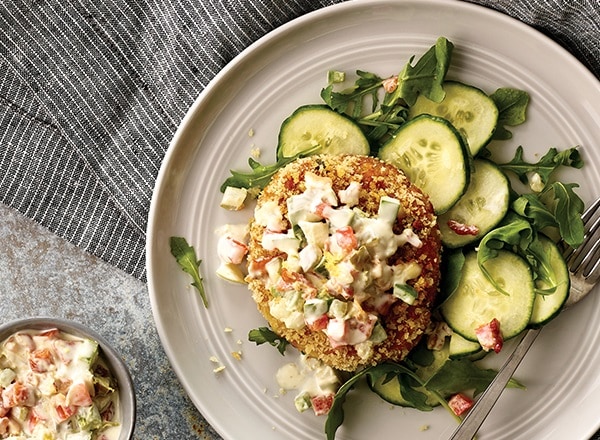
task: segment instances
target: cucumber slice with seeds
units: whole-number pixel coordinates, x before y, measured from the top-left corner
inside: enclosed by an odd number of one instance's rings
[[[409,111],[409,118],[414,118],[422,114],[429,114],[442,117],[450,121],[459,132],[465,137],[472,155],[475,156],[491,139],[496,129],[498,118],[498,110],[493,100],[483,91],[475,87],[454,81],[446,81],[443,87],[446,94],[444,99],[438,103],[430,100],[421,94]]]
[[[485,267],[495,281],[501,284],[504,292],[498,291],[481,270],[478,264],[476,251],[471,251],[466,255],[461,278],[456,289],[450,297],[441,305],[440,310],[445,320],[452,329],[466,339],[472,341],[478,342],[475,330],[482,325],[487,324],[495,318],[500,322],[501,334],[505,340],[516,336],[528,326],[532,312],[535,294],[531,269],[528,263],[522,258],[514,253],[504,250],[499,250],[496,257],[485,262]]]
[[[444,245],[450,248],[462,247],[478,240],[497,225],[506,214],[509,204],[510,186],[506,175],[492,162],[482,159],[474,159],[473,164],[473,169],[470,176],[470,181],[466,192],[450,210],[440,215],[438,221]]]
[[[451,208],[466,190],[469,181],[470,167],[470,156],[461,136],[451,124],[445,119],[428,115],[422,115],[403,125],[379,151],[379,158],[395,165],[406,173],[411,182],[421,189],[429,196],[436,213],[441,214]]]
[[[348,117],[337,112],[325,105],[306,105],[298,108],[282,123],[279,134],[277,152],[277,158],[292,157],[303,151],[321,145],[313,154],[323,153],[328,154],[347,154],[368,155],[370,151],[370,146],[368,141],[361,129],[355,122]]]

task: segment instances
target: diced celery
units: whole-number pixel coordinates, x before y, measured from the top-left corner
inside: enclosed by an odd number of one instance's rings
[[[102,421],[100,413],[95,405],[84,407],[80,407],[76,416],[77,424],[82,431],[91,431],[99,429],[102,425]]]
[[[331,70],[328,73],[327,79],[329,84],[340,83],[345,81],[345,71]]]
[[[346,302],[338,300],[339,299],[334,299],[331,303],[329,310],[329,315],[335,318],[342,318],[346,315],[348,308],[348,306]]]
[[[220,278],[234,283],[243,284],[245,276],[240,266],[236,265],[232,263],[222,263],[217,269],[216,273]]]
[[[0,371],[0,387],[4,388],[8,387],[8,385],[14,381],[16,377],[16,374],[12,369],[6,368]]]
[[[354,218],[355,214],[353,210],[344,206],[343,208],[336,209],[331,212],[328,220],[330,224],[331,229],[337,229],[351,224]]]
[[[90,366],[94,364],[98,356],[98,344],[96,341],[89,339],[84,339],[81,346],[79,348],[79,359],[83,361]]]
[[[385,330],[380,322],[378,321],[375,325],[370,336],[369,341],[375,344],[379,343],[387,339],[387,335]]]
[[[242,209],[247,196],[247,189],[243,188],[239,188],[228,186],[225,190],[220,205],[223,208],[229,210],[237,211]]]
[[[310,408],[311,408],[311,402],[310,395],[306,392],[304,392],[296,396],[294,400],[294,404],[298,412],[303,412]]]
[[[304,307],[304,314],[306,318],[317,317],[321,316],[327,313],[328,307],[327,301],[319,298],[315,298],[313,299],[309,299],[305,302]]]
[[[418,295],[415,289],[411,286],[407,284],[395,284],[393,290],[393,295],[410,305],[414,304],[415,301]]]
[[[384,196],[380,198],[380,203],[377,218],[391,224],[395,222],[399,211],[400,203],[397,199],[388,196]]]
[[[298,222],[298,225],[302,231],[306,240],[307,244],[313,244],[320,248],[323,248],[327,239],[329,236],[329,232],[328,225],[323,222],[310,222],[302,220]]]

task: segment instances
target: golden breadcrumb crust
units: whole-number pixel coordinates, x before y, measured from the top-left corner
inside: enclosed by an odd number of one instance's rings
[[[422,268],[421,275],[410,282],[419,294],[413,306],[398,300],[382,320],[388,339],[374,346],[370,357],[362,359],[353,346],[347,345],[333,349],[324,331],[312,331],[308,327],[298,330],[290,329],[270,314],[269,305],[272,294],[265,286],[263,280],[249,277],[249,286],[260,311],[275,332],[284,337],[294,346],[307,355],[320,359],[325,363],[340,370],[355,371],[361,366],[374,365],[387,360],[400,361],[414,348],[431,321],[431,309],[437,292],[440,274],[440,259],[441,241],[432,205],[424,194],[408,180],[402,171],[392,165],[368,156],[343,155],[339,156],[319,155],[297,160],[278,171],[259,196],[257,206],[275,200],[286,217],[287,213],[286,199],[305,190],[304,177],[306,171],[331,178],[335,192],[346,188],[353,181],[361,183],[358,207],[372,217],[378,212],[380,198],[386,195],[401,200],[401,219],[394,229],[397,234],[406,228],[412,228],[424,244],[419,249],[409,244],[401,246],[392,258],[395,263],[416,261]],[[278,251],[267,251],[261,245],[264,227],[252,221],[250,229],[249,263],[282,254]]]

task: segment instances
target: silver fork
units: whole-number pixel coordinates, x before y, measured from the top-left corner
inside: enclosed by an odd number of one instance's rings
[[[565,307],[569,307],[584,298],[597,283],[600,277],[600,199],[598,199],[583,213],[582,218],[584,225],[585,235],[583,243],[575,250],[562,243],[563,255],[569,268],[569,275],[571,282],[571,289]],[[452,435],[450,440],[472,440],[494,405],[500,396],[519,365],[540,332],[541,328],[528,330],[489,386],[479,397],[476,403]]]

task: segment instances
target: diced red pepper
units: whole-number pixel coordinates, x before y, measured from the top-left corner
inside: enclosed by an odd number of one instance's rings
[[[90,406],[92,403],[92,399],[90,394],[85,384],[81,382],[77,382],[72,385],[69,390],[67,394],[66,399],[68,405],[81,406]]]
[[[354,250],[358,248],[358,240],[351,226],[343,226],[335,231],[332,238],[334,237],[336,241],[338,246],[347,254]]]
[[[448,403],[453,412],[458,416],[460,416],[468,411],[474,405],[474,401],[468,396],[462,393],[457,393],[449,399]]]
[[[76,413],[77,409],[75,406],[71,405],[72,406],[62,405],[57,405],[55,408],[57,416],[59,422],[62,422],[68,419],[74,414]]]
[[[3,407],[8,408],[12,408],[16,406],[30,406],[35,402],[35,397],[32,391],[25,385],[21,382],[15,382],[6,387],[2,392],[2,403]]]
[[[37,349],[30,353],[29,358],[29,364],[30,368],[33,372],[40,373],[46,372],[51,367],[53,363],[53,359],[51,351],[47,348],[43,348],[41,349]]]
[[[327,414],[330,410],[332,406],[334,398],[334,394],[328,394],[315,396],[311,398],[312,407],[315,415],[323,415]]]
[[[325,314],[309,322],[307,322],[308,327],[313,331],[318,331],[326,329],[330,318]]]
[[[495,318],[490,321],[490,322],[479,327],[475,329],[475,333],[482,348],[486,351],[494,350],[497,354],[500,352],[503,346],[503,338],[501,334],[500,327],[500,322]]]
[[[474,225],[468,225],[451,219],[447,223],[448,227],[454,232],[458,235],[469,235],[476,236],[479,232],[479,228]]]

